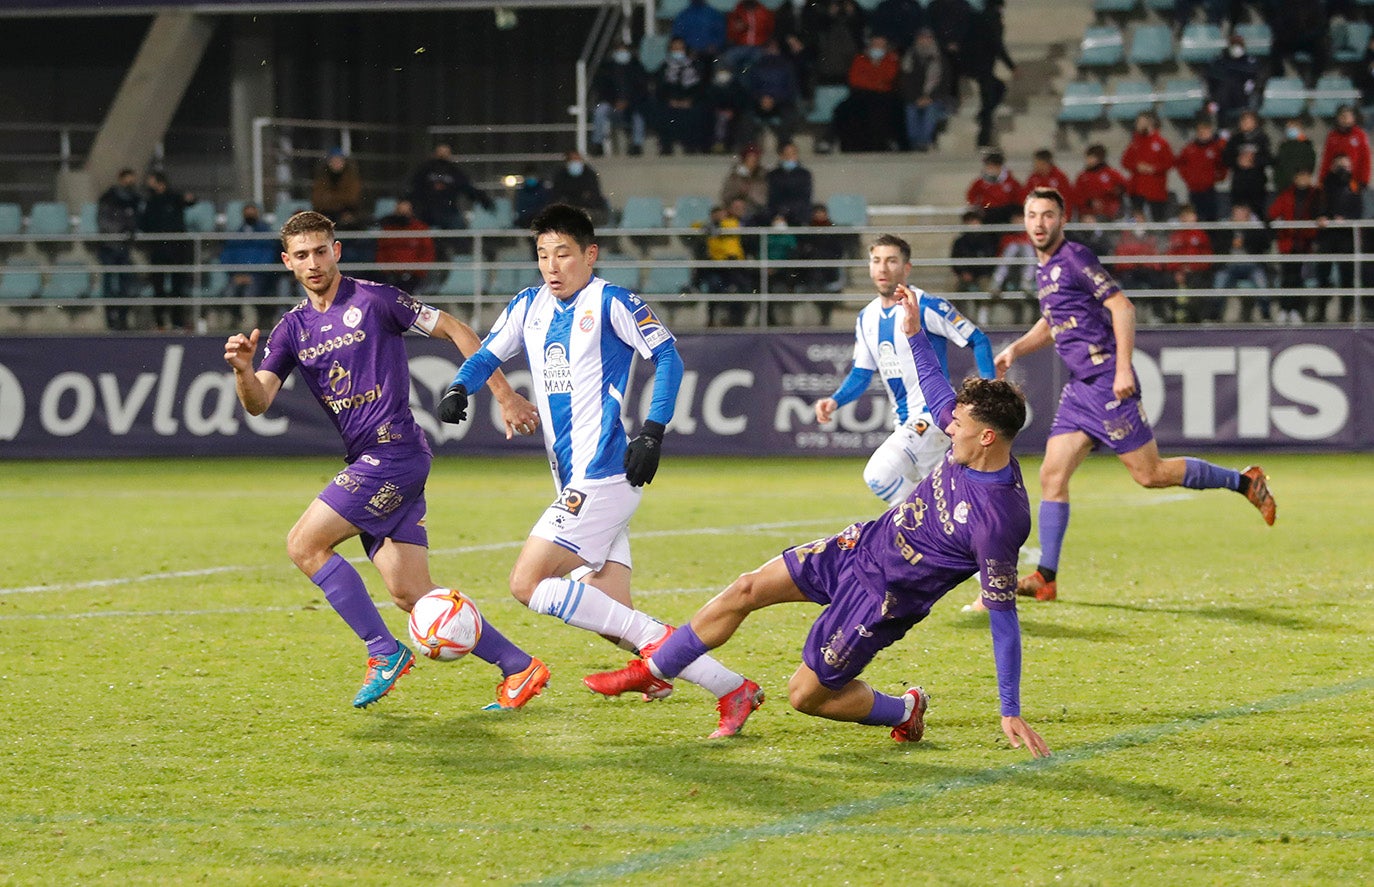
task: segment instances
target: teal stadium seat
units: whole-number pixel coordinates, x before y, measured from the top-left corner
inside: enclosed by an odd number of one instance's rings
[[[236,228],[241,221],[243,208],[248,203],[253,201],[243,199],[233,199],[226,202],[224,214],[226,227],[230,229]]]
[[[1173,63],[1174,57],[1172,29],[1167,25],[1143,24],[1133,28],[1130,51],[1127,58],[1129,63],[1143,69],[1156,69]]]
[[[1078,67],[1088,69],[1100,69],[1117,67],[1122,63],[1124,56],[1124,39],[1121,29],[1114,25],[1099,25],[1086,28],[1080,44],[1080,50],[1077,62]]]
[[[504,247],[496,252],[496,261],[511,264],[511,268],[498,268],[493,275],[491,287],[492,293],[503,298],[508,298],[530,286],[535,286],[541,283],[540,273],[531,260],[528,247]]]
[[[456,296],[477,295],[479,281],[483,284],[481,288],[481,292],[489,292],[488,288],[485,284],[485,271],[478,273],[470,258],[465,258],[453,262],[448,272],[441,283],[437,292],[441,295]]]
[[[92,291],[95,270],[85,259],[78,257],[63,257],[50,266],[39,295],[44,299],[62,301],[71,301],[88,297]]]
[[[826,201],[827,210],[833,224],[842,227],[863,227],[868,225],[868,204],[864,195],[856,193],[837,193],[830,196]]]
[[[275,208],[274,214],[278,224],[284,223],[292,216],[299,212],[310,210],[312,206],[309,200],[289,198],[278,201]],[[241,220],[241,213],[237,216],[228,218],[228,228],[236,227]]]
[[[708,223],[713,202],[709,197],[697,195],[684,195],[677,198],[674,205],[673,227],[680,228],[687,228],[699,224],[704,225]]]
[[[0,203],[0,235],[17,235],[22,232],[23,220],[21,207],[16,203]]]
[[[1233,32],[1244,39],[1246,48],[1248,53],[1258,59],[1266,58],[1271,54],[1273,38],[1269,25],[1261,21],[1237,25]]]
[[[373,219],[380,219],[392,214],[395,210],[399,202],[397,198],[384,196],[376,198],[373,208],[372,215]]]
[[[640,288],[640,269],[637,259],[628,254],[610,251],[599,252],[594,273],[611,283],[638,292]]]
[[[1100,16],[1114,15],[1119,16],[1127,16],[1136,12],[1142,0],[1093,0],[1092,8]]]
[[[479,205],[473,207],[470,214],[469,227],[475,230],[503,230],[513,227],[514,212],[511,199],[507,197],[498,197],[493,199],[493,209],[488,210]]]
[[[1362,60],[1374,28],[1368,21],[1333,21],[1330,32],[1332,59],[1339,64],[1353,64]]]
[[[817,85],[814,95],[812,105],[806,116],[806,121],[811,124],[826,125],[832,121],[835,108],[842,102],[849,97],[849,88],[844,85]]]
[[[646,71],[652,73],[658,70],[665,61],[670,35],[665,33],[661,35],[645,34],[641,39],[639,47],[639,59]]]
[[[1062,98],[1058,121],[1062,124],[1089,124],[1097,122],[1103,118],[1105,92],[1101,82],[1075,81],[1066,84]]]
[[[1193,22],[1185,26],[1180,36],[1178,58],[1180,62],[1191,65],[1206,65],[1219,58],[1228,43],[1219,26],[1213,24]]]
[[[217,211],[213,202],[208,200],[200,200],[185,209],[184,217],[187,231],[201,233],[216,231]],[[241,217],[241,208],[239,214],[228,218],[228,225],[233,226]]]
[[[1172,18],[1173,11],[1175,6],[1175,0],[1144,0],[1145,8],[1163,17]]]
[[[1150,82],[1143,80],[1123,80],[1116,83],[1113,100],[1106,111],[1110,120],[1131,124],[1140,113],[1154,111],[1153,87]]]
[[[656,264],[647,269],[643,286],[643,294],[655,296],[680,294],[691,290],[692,269],[684,265]],[[685,254],[672,254],[661,257],[658,261],[665,263],[689,260]]]
[[[856,0],[858,6],[866,11],[870,12],[877,7],[881,0]],[[730,11],[727,9],[722,11]]]
[[[689,5],[690,0],[662,0],[656,6],[656,18],[666,21],[670,21],[679,13]]]
[[[0,272],[0,300],[9,301],[18,301],[31,299],[37,296],[42,287],[41,265],[35,260],[25,256],[15,256],[7,260]]]
[[[98,205],[94,202],[85,202],[79,207],[76,234],[98,234]]]
[[[1193,77],[1167,78],[1160,99],[1160,114],[1163,119],[1177,123],[1191,122],[1204,107],[1206,94],[1205,86],[1199,78]]]
[[[54,201],[42,201],[34,204],[30,211],[28,233],[35,236],[57,236],[69,234],[71,230],[71,222],[70,211],[65,203]]]
[[[1310,110],[1313,117],[1319,120],[1334,120],[1338,108],[1343,104],[1358,104],[1360,95],[1350,78],[1343,74],[1325,74],[1317,80],[1311,102]]]
[[[640,195],[631,195],[627,199],[621,215],[619,227],[636,229],[649,228],[664,228],[664,203],[660,198]]]
[[[1259,113],[1262,118],[1274,120],[1284,120],[1304,116],[1308,95],[1303,80],[1298,77],[1274,77],[1266,82]]]

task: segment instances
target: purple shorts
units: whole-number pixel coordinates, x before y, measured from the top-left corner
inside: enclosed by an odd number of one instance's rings
[[[1104,373],[1088,381],[1072,380],[1064,386],[1054,418],[1048,433],[1050,437],[1080,430],[1093,440],[1095,448],[1105,446],[1118,455],[1133,452],[1154,439],[1137,387],[1137,394],[1119,401],[1113,390],[1113,373]]]
[[[842,547],[843,535],[784,551],[784,562],[798,588],[811,600],[826,607],[814,623],[803,646],[803,661],[817,676],[819,683],[831,690],[839,690],[857,678],[878,652],[900,639],[919,619],[887,619],[882,616],[883,595],[871,590],[861,581],[853,552]]]
[[[365,454],[337,474],[331,483],[317,497],[361,532],[361,541],[369,557],[373,557],[385,539],[428,547],[427,533],[424,522],[426,511],[424,492],[431,461],[429,454],[417,452],[401,457],[381,457]]]

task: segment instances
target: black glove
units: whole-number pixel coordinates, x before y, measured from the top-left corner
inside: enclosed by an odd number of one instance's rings
[[[468,392],[463,384],[455,382],[447,390],[438,404],[437,415],[440,420],[449,424],[457,424],[465,420],[467,416]]]
[[[643,424],[640,434],[628,444],[624,462],[627,481],[633,486],[638,487],[651,482],[656,473],[660,457],[661,444],[665,429],[663,424],[650,420]]]

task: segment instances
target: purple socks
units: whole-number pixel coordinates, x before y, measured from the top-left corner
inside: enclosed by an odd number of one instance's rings
[[[1182,485],[1187,488],[1196,489],[1206,489],[1225,488],[1235,491],[1239,490],[1241,474],[1235,470],[1227,469],[1197,458],[1187,457],[1185,461],[1185,471]]]
[[[861,724],[873,726],[896,726],[902,723],[906,718],[906,705],[904,697],[895,697],[873,690],[874,697],[873,706],[869,714],[860,720]]]
[[[1070,503],[1043,500],[1040,504],[1038,515],[1038,531],[1041,549],[1038,565],[1050,569],[1057,570],[1063,542],[1067,529],[1070,513]]]
[[[369,595],[359,573],[340,555],[335,553],[310,580],[323,590],[327,601],[366,645],[370,656],[389,656],[395,654],[399,643],[386,626],[376,606]]]
[[[513,644],[488,621],[484,617],[481,635],[477,644],[471,653],[484,661],[498,666],[505,676],[516,674],[528,668],[531,662],[531,656]]]
[[[665,679],[671,679],[676,677],[693,662],[708,652],[708,648],[695,633],[689,623],[678,628],[650,659],[655,670]]]

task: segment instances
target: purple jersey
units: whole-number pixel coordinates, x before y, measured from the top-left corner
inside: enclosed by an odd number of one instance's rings
[[[881,616],[885,620],[913,623],[924,617],[936,601],[972,575],[981,573],[982,597],[989,609],[1014,609],[1019,549],[1028,537],[1031,524],[1029,502],[1017,461],[996,472],[980,472],[956,463],[948,452],[943,463],[902,502],[872,521],[855,524],[836,537],[787,550],[785,562],[803,592],[840,573],[823,564],[808,564],[811,559],[845,564],[842,572],[872,595],[882,597]],[[814,588],[828,598],[839,590]]]
[[[342,276],[334,301],[326,312],[318,312],[307,299],[285,313],[270,334],[260,367],[285,381],[293,368],[298,368],[304,382],[326,410],[346,444],[348,461],[356,461],[365,451],[396,458],[417,451],[430,454],[429,446],[409,407],[410,382],[408,358],[403,338],[426,308],[398,288]]]
[[[1114,373],[1116,365],[1116,343],[1110,311],[1103,304],[1106,299],[1122,291],[1092,251],[1081,244],[1065,240],[1048,260],[1037,267],[1037,286],[1041,314],[1048,324],[1056,349],[1074,379],[1090,379],[1104,373]]]

